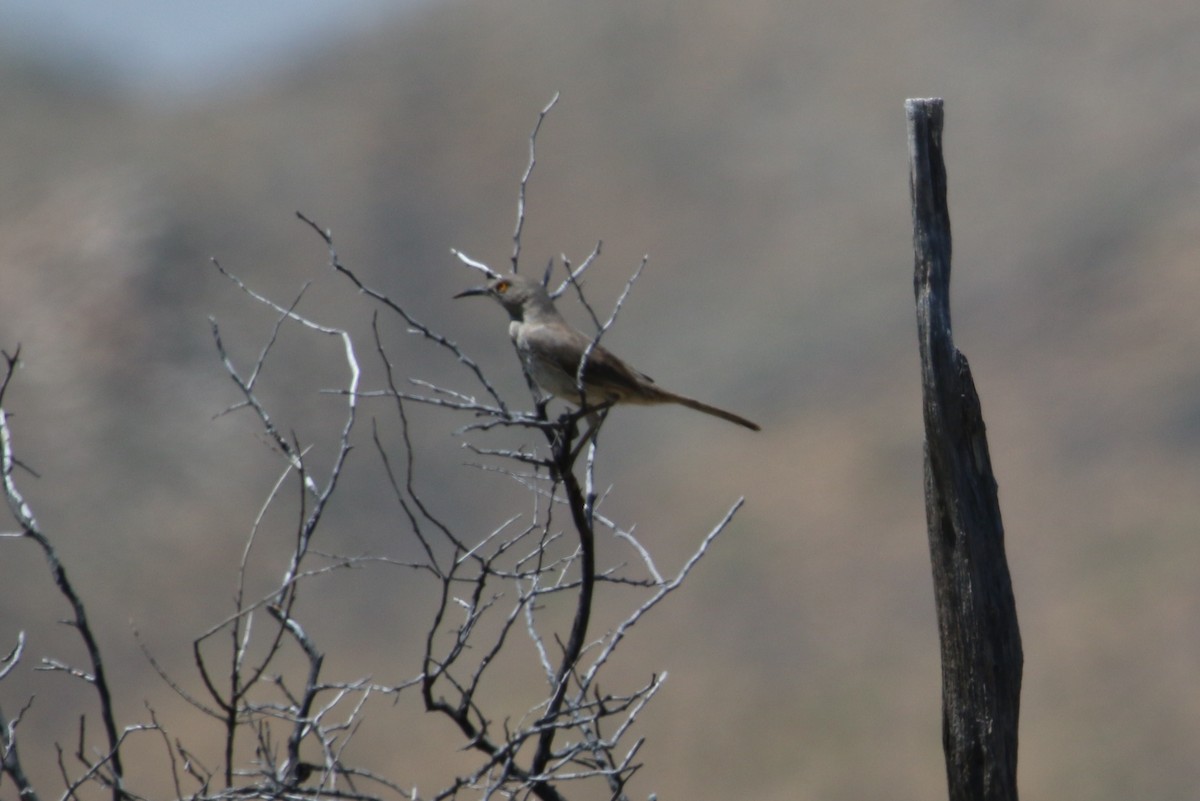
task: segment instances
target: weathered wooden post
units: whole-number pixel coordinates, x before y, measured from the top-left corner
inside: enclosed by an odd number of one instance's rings
[[[911,99],[906,102],[915,260],[914,282],[921,363],[925,433],[925,503],[940,639],[942,670],[943,740],[951,801],[1015,801],[1019,705],[1023,656],[1011,582],[1005,554],[1003,529],[980,404],[966,358],[954,346],[951,330],[949,291],[951,240],[942,145],[943,104],[941,99]]]

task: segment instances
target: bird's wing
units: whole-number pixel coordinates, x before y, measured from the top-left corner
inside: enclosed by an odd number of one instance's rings
[[[592,343],[592,339],[573,329],[565,327],[533,326],[522,332],[525,347],[539,354],[546,360],[574,379],[578,372],[580,359]],[[584,375],[586,382],[611,386],[629,392],[636,392],[643,383],[653,383],[652,379],[632,368],[601,345],[595,345],[590,351]]]

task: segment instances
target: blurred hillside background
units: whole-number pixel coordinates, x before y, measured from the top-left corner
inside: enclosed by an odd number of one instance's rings
[[[1200,798],[1200,582],[1200,225],[1200,5],[1184,0],[806,2],[437,0],[415,3],[46,3],[50,18],[13,1],[0,7],[0,342],[25,362],[7,398],[19,453],[41,476],[21,481],[97,621],[126,722],[144,718],[143,698],[194,747],[219,732],[175,700],[138,651],[132,628],[183,683],[196,687],[189,642],[228,612],[242,542],[280,467],[248,416],[214,417],[237,398],[214,353],[207,316],[215,315],[236,358],[249,365],[273,321],[214,271],[209,256],[281,303],[312,281],[302,311],[365,336],[373,307],[329,271],[324,244],[293,216],[299,209],[333,230],[342,260],[474,355],[513,399],[526,397],[498,308],[449,298],[477,278],[449,256],[451,246],[501,267],[510,253],[516,193],[535,116],[556,91],[563,97],[541,130],[524,246],[527,268],[563,252],[578,264],[602,238],[602,264],[588,278],[593,301],[605,309],[645,253],[651,261],[606,343],[670,388],[731,408],[764,424],[760,436],[681,409],[617,410],[606,429],[601,474],[609,514],[631,524],[666,565],[683,557],[739,494],[748,504],[681,593],[630,642],[620,668],[632,683],[664,669],[671,677],[642,720],[647,741],[635,792],[683,799],[925,799],[943,796],[937,640],[925,537],[904,98],[943,96],[954,243],[955,339],[973,365],[989,430],[1026,657],[1018,780],[1025,798]],[[397,681],[414,674],[426,586],[397,571],[361,570],[304,611],[337,676]],[[484,530],[528,507],[519,487],[465,466],[453,416],[419,410],[420,483],[427,499],[464,529]],[[27,669],[42,655],[82,659],[40,556],[28,543],[0,542],[0,650],[29,630]],[[336,430],[338,401],[317,392],[345,380],[337,347],[290,330],[263,382],[282,427],[320,444]],[[446,724],[403,706],[382,709],[358,743],[365,762],[402,783],[440,787],[459,741]],[[92,699],[61,676],[26,670],[0,686],[0,703],[11,713],[36,694],[22,727],[24,759],[49,796],[58,786],[52,742],[73,743],[78,714]],[[410,547],[366,441],[356,453],[322,550],[395,555]],[[390,320],[396,363],[407,373],[469,390],[464,373]],[[280,506],[275,524],[284,547],[291,512]]]

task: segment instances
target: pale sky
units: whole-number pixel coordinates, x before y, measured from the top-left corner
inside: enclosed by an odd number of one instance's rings
[[[295,53],[299,48],[327,37],[338,37],[372,25],[429,0],[1,0],[0,5],[0,47],[9,52],[25,51],[56,59],[68,59],[110,69],[132,88],[154,94],[194,96],[229,80],[241,70],[266,67]]]

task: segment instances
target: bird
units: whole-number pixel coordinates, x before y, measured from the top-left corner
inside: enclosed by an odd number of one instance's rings
[[[459,293],[453,297],[485,296],[495,300],[507,311],[511,319],[509,333],[527,373],[543,391],[573,404],[587,408],[616,404],[678,404],[722,419],[755,431],[761,430],[759,425],[739,415],[659,387],[651,378],[630,366],[588,336],[571,327],[558,310],[545,286],[535,279],[513,273],[505,275],[494,275],[484,284]],[[582,373],[583,393],[580,392],[580,364],[586,354],[587,360]]]

